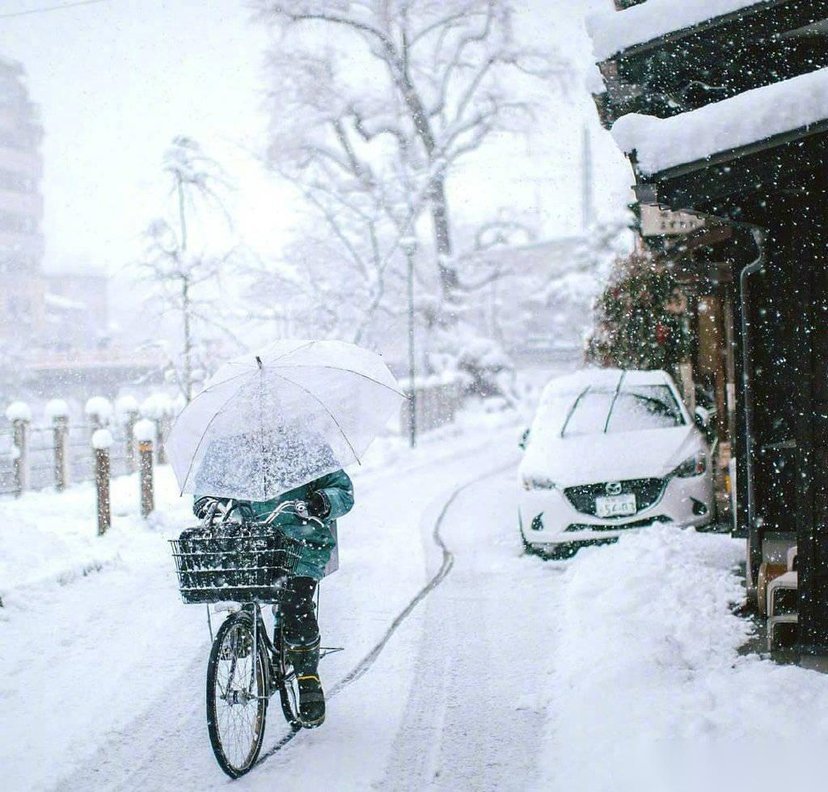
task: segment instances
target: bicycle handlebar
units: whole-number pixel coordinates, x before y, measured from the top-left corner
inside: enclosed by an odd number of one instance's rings
[[[306,502],[299,499],[280,502],[261,523],[265,525],[270,525],[280,515],[291,510],[302,520],[306,522],[313,522],[323,526],[323,521],[309,513]],[[240,502],[234,499],[228,499],[225,503],[226,508],[221,518],[222,523],[227,522],[231,514]],[[213,523],[221,501],[217,498],[207,511],[204,519],[204,523]]]

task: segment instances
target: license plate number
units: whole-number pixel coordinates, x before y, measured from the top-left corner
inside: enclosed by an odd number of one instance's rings
[[[624,494],[624,495],[600,497],[596,497],[596,516],[603,518],[634,515],[637,511],[636,498],[635,494]]]

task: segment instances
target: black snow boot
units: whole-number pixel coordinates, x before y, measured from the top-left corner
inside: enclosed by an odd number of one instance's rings
[[[302,725],[306,728],[314,728],[320,726],[325,720],[325,701],[324,694],[317,671],[320,652],[320,642],[318,638],[311,646],[295,646],[287,645],[287,660],[293,666],[297,679],[299,691],[299,715]]]

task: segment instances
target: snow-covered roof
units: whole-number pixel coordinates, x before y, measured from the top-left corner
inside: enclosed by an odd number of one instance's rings
[[[587,20],[587,28],[592,39],[595,56],[599,61],[607,59],[619,52],[675,32],[696,26],[714,18],[739,11],[750,6],[769,5],[773,0],[648,0],[642,4],[619,12],[609,9],[592,14]]]
[[[728,150],[745,146],[828,119],[828,67],[773,84],[754,89],[722,101],[666,119],[634,114],[623,116],[612,126],[612,134],[618,145],[627,153],[636,152],[638,170],[645,175],[650,175],[687,163],[699,161]]]

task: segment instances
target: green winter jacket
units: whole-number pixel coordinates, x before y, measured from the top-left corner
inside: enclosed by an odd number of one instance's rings
[[[341,469],[266,501],[248,502],[258,519],[268,516],[278,504],[287,500],[309,500],[313,492],[322,491],[330,506],[330,511],[321,527],[316,522],[302,523],[294,514],[286,513],[280,515],[273,521],[286,535],[303,543],[301,556],[295,572],[296,576],[307,576],[319,580],[324,577],[325,569],[336,543],[331,529],[338,518],[343,516],[352,508],[354,500],[352,483],[348,475]]]

